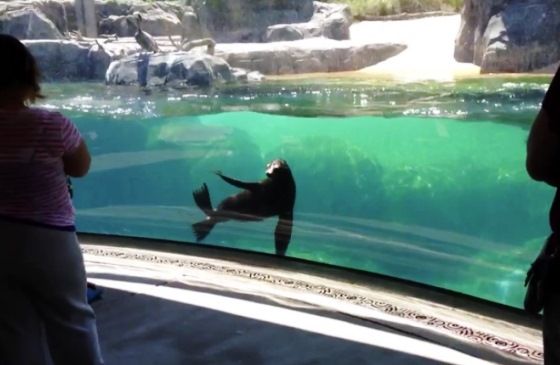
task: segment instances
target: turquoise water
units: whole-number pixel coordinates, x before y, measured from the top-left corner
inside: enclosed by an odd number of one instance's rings
[[[214,205],[236,191],[212,173],[217,170],[240,180],[254,181],[262,179],[267,161],[280,157],[289,161],[297,186],[294,228],[288,256],[376,272],[455,290],[520,308],[525,272],[547,232],[547,210],[554,191],[529,179],[524,169],[525,143],[529,129],[550,78],[520,77],[468,80],[455,83],[394,84],[348,79],[277,81],[258,86],[225,87],[211,90],[157,91],[146,92],[133,88],[111,88],[90,84],[48,84],[46,106],[62,110],[78,124],[95,158],[90,175],[74,182],[79,231],[170,239],[188,242],[195,241],[189,225],[203,218],[202,212],[193,204],[192,191],[207,182]],[[275,218],[259,222],[229,222],[217,225],[201,245],[217,245],[273,253]]]

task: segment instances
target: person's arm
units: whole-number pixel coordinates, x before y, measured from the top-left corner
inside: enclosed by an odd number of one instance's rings
[[[541,109],[534,122],[531,128],[527,144],[526,169],[531,178],[538,181],[543,181],[553,186],[560,187],[560,137],[551,130],[550,123],[560,123],[560,120],[551,120],[549,114],[545,109]]]
[[[82,138],[80,142],[76,149],[70,153],[63,155],[64,172],[68,175],[72,177],[81,177],[85,176],[88,172],[91,164],[91,157],[87,146],[84,140]]]
[[[531,128],[527,144],[527,150],[526,167],[527,171],[532,178],[538,181],[543,181],[553,186],[560,187],[560,68],[555,75],[549,87],[543,100],[541,109],[535,119]]]

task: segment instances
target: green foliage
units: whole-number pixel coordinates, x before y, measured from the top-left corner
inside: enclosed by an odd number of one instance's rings
[[[523,171],[497,169],[493,166],[479,166],[475,163],[465,162],[461,169],[453,170],[444,167],[438,168],[431,166],[405,166],[394,169],[386,169],[383,182],[388,197],[386,216],[396,221],[462,233],[476,232],[481,237],[493,240],[522,240],[538,234],[545,223],[542,216],[542,208],[534,202],[542,201],[540,195],[547,192],[537,191],[524,181]],[[492,219],[480,220],[481,212]]]

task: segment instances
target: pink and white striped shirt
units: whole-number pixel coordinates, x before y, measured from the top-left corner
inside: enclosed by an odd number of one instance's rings
[[[80,144],[81,136],[75,125],[61,114],[37,108],[26,108],[18,111],[0,110],[0,217],[30,222],[55,228],[69,229],[74,226],[75,214],[67,186],[62,159],[63,155],[75,151]]]

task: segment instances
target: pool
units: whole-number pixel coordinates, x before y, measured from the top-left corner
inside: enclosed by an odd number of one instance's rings
[[[206,182],[214,205],[237,191],[214,174],[217,170],[241,181],[263,180],[266,162],[281,157],[290,164],[297,186],[293,233],[287,256],[383,274],[445,288],[521,308],[525,272],[547,234],[547,213],[554,189],[531,181],[524,170],[525,144],[530,125],[550,80],[548,76],[484,77],[448,83],[439,82],[403,83],[347,77],[323,79],[311,76],[252,85],[223,86],[212,89],[144,91],[136,88],[111,87],[95,84],[46,84],[44,106],[61,110],[76,122],[86,139],[94,158],[89,176],[74,181],[78,230],[84,232],[167,239],[194,243],[191,225],[205,216],[194,203],[192,192]],[[200,245],[221,246],[273,254],[275,217],[259,222],[229,222],[218,224]]]

